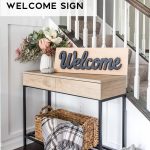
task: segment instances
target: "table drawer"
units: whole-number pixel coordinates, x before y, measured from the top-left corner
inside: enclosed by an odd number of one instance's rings
[[[97,83],[87,82],[75,80],[71,80],[67,79],[56,78],[56,91],[59,92],[66,93],[74,95],[78,95],[79,96],[91,98],[96,99],[100,99],[100,84]]]
[[[23,85],[37,88],[48,90],[55,90],[55,78],[51,78],[46,76],[33,75],[29,74],[24,74],[23,81]]]

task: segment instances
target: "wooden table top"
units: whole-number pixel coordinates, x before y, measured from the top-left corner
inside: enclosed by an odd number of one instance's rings
[[[126,81],[127,77],[127,76],[111,75],[105,75],[89,74],[81,74],[65,73],[60,73],[44,74],[39,71],[40,70],[37,70],[33,71],[28,71],[24,72],[24,74],[28,74],[35,75],[44,76],[58,78],[70,79],[84,81],[97,83],[112,82],[110,81],[122,80]]]
[[[126,93],[127,80],[126,76],[108,75],[99,75],[85,74],[81,74],[61,73],[43,74],[39,71],[28,71],[23,73],[23,85],[25,86],[42,89],[57,92],[73,95],[89,98],[98,100],[102,100],[108,98],[118,96]]]

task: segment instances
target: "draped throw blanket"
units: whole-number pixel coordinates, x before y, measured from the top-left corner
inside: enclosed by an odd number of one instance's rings
[[[83,141],[83,130],[82,126],[78,125],[75,125],[68,121],[60,120],[62,119],[52,118],[43,118],[42,123],[42,131],[44,140],[44,144],[45,150],[80,150],[82,149]]]

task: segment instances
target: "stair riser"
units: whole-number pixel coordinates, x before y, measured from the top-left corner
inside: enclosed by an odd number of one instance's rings
[[[107,38],[106,36],[106,47],[112,47],[112,36],[108,36]],[[102,37],[98,37],[97,40],[97,47],[102,47]],[[92,37],[89,37],[88,40],[88,46],[91,47],[92,47]]]
[[[112,47],[112,35],[106,35],[106,46],[108,47]],[[97,36],[97,47],[102,47],[102,36]],[[92,35],[91,33],[88,37],[88,47],[92,47]],[[80,34],[80,38],[83,39],[83,34]]]
[[[146,65],[144,66],[140,66],[139,77],[140,75],[140,82],[145,81],[149,80],[148,79],[148,66]],[[135,67],[129,67],[128,74],[128,82],[129,84],[133,84],[134,80],[135,72]]]

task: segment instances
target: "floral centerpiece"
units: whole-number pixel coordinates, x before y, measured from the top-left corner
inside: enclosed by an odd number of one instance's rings
[[[72,43],[59,31],[54,30],[47,27],[42,30],[38,31],[32,31],[34,32],[30,34],[24,39],[19,48],[16,49],[16,53],[17,57],[16,60],[20,61],[21,63],[25,62],[36,61],[41,57],[41,61],[40,68],[41,72],[46,73],[50,73],[54,71],[53,67],[53,63],[55,52],[57,47],[72,47]]]

